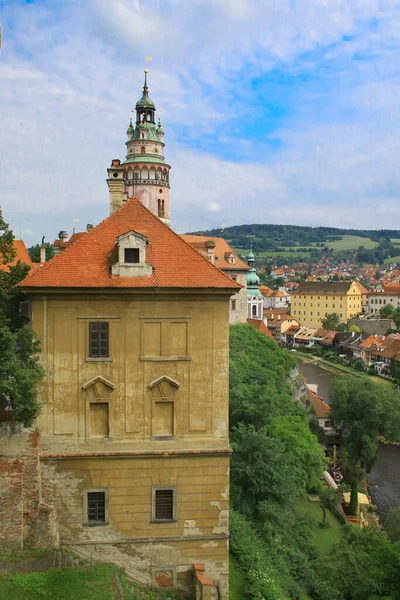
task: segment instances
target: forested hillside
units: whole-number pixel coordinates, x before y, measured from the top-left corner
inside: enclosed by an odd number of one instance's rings
[[[334,256],[339,259],[352,259],[356,257],[357,261],[371,263],[393,259],[398,262],[400,257],[400,230],[366,230],[344,229],[329,227],[312,227],[288,225],[262,224],[246,224],[231,227],[214,229],[196,233],[201,233],[205,235],[225,238],[236,251],[243,254],[247,253],[251,244],[253,251],[262,257],[282,256],[289,262],[311,259],[318,260],[325,256]]]
[[[281,246],[289,247],[298,245],[303,246],[315,243],[325,243],[339,240],[344,236],[355,236],[372,240],[378,243],[381,239],[394,240],[400,239],[400,230],[368,230],[346,229],[330,227],[317,227],[290,225],[264,224],[245,224],[235,226],[215,229],[191,233],[202,233],[203,235],[221,237],[231,240],[232,245],[240,247],[251,237],[257,240],[264,239],[272,241]]]
[[[307,500],[306,492],[322,493],[319,477],[324,467],[324,453],[309,425],[309,420],[304,407],[293,399],[291,374],[295,364],[293,357],[265,336],[248,325],[235,325],[230,328],[230,405],[232,455],[230,545],[234,565],[242,577],[239,594],[232,585],[231,599],[278,600],[294,599],[299,600],[375,600],[379,598],[400,599],[400,542],[391,539],[377,527],[369,527],[364,530],[342,525],[331,515],[322,525],[323,513],[318,504]]]

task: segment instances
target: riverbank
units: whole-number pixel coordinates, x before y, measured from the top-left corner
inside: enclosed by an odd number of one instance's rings
[[[296,353],[292,353],[297,360],[301,360],[309,363],[318,365],[321,368],[334,374],[348,374],[380,384],[384,384],[393,386],[393,382],[376,376],[361,372],[359,372],[349,367],[332,363],[320,357],[306,353],[296,349]]]

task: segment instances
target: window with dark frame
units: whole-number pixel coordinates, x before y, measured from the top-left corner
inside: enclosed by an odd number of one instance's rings
[[[106,503],[105,492],[87,492],[87,519],[88,523],[105,523],[105,505]]]
[[[174,489],[156,489],[155,492],[155,496],[154,517],[156,521],[170,521],[174,520]]]
[[[89,357],[109,357],[109,322],[89,322]]]
[[[125,248],[124,251],[124,262],[132,264],[133,263],[139,263],[139,248]]]

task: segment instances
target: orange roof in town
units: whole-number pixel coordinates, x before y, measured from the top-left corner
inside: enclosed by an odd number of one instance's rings
[[[330,406],[320,397],[312,390],[306,385],[307,391],[311,402],[315,410],[316,416],[317,418],[321,418],[325,419],[329,417],[331,410]]]
[[[227,241],[222,238],[188,234],[182,234],[180,237],[197,250],[201,250],[206,251],[207,249],[206,242],[215,241],[214,254],[214,265],[220,269],[241,270],[248,270],[251,268],[236,255]],[[227,258],[232,255],[235,257],[235,264],[231,264]]]
[[[362,294],[369,294],[370,292],[361,282],[357,281],[356,282],[359,289]]]
[[[15,266],[19,260],[32,268],[33,264],[29,255],[27,249],[23,240],[14,240],[12,245],[16,253],[14,258],[11,262],[3,263],[0,259],[0,271],[8,271],[11,266]]]
[[[263,316],[270,322],[276,323],[280,323],[286,320],[292,320],[297,321],[295,318],[283,310],[281,312],[279,309],[275,309],[269,308],[271,309],[263,309]]]
[[[400,295],[400,286],[398,285],[389,285],[385,283],[385,284],[382,291],[371,291],[370,294],[373,295]]]
[[[247,323],[251,325],[256,329],[262,333],[266,335],[275,342],[275,340],[271,332],[265,324],[263,320],[257,319],[253,319],[247,318]]]
[[[392,339],[390,344],[386,345],[383,350],[375,349],[376,350],[371,349],[371,354],[382,357],[390,359],[395,358],[399,354],[400,350],[400,339]]]
[[[109,288],[113,289],[140,288],[178,288],[229,289],[233,292],[242,287],[224,274],[189,245],[182,238],[144,207],[138,199],[133,197],[108,218],[70,245],[62,252],[50,260],[38,271],[25,279],[20,285],[25,288]],[[118,237],[132,230],[144,236],[149,240],[146,249],[146,263],[151,264],[153,268],[153,274],[143,277],[120,277],[111,275],[111,266],[117,262],[118,258],[116,242]]]
[[[261,293],[264,297],[269,297],[273,295],[273,290],[267,286],[263,284],[262,283],[259,287],[259,289]]]
[[[333,342],[335,337],[338,332],[333,330],[329,330],[326,335],[325,335],[321,341],[322,345],[323,344],[333,345]]]
[[[293,335],[300,331],[301,327],[300,325],[290,325],[288,329],[284,332],[284,335]]]

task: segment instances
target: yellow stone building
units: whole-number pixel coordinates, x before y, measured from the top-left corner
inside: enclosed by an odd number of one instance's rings
[[[46,377],[41,390],[42,411],[38,418],[42,502],[54,508],[62,543],[96,559],[111,560],[124,567],[131,576],[145,584],[182,589],[195,598],[195,588],[201,588],[202,598],[228,599],[228,525],[229,491],[228,389],[229,366],[228,345],[229,298],[241,287],[209,262],[134,197],[21,283],[31,303],[32,325],[41,342]]]
[[[362,312],[362,292],[364,288],[356,281],[350,282],[306,282],[300,283],[296,290],[291,293],[291,316],[298,320],[301,325],[318,328],[327,314],[337,313],[341,323],[346,323],[351,318]]]

